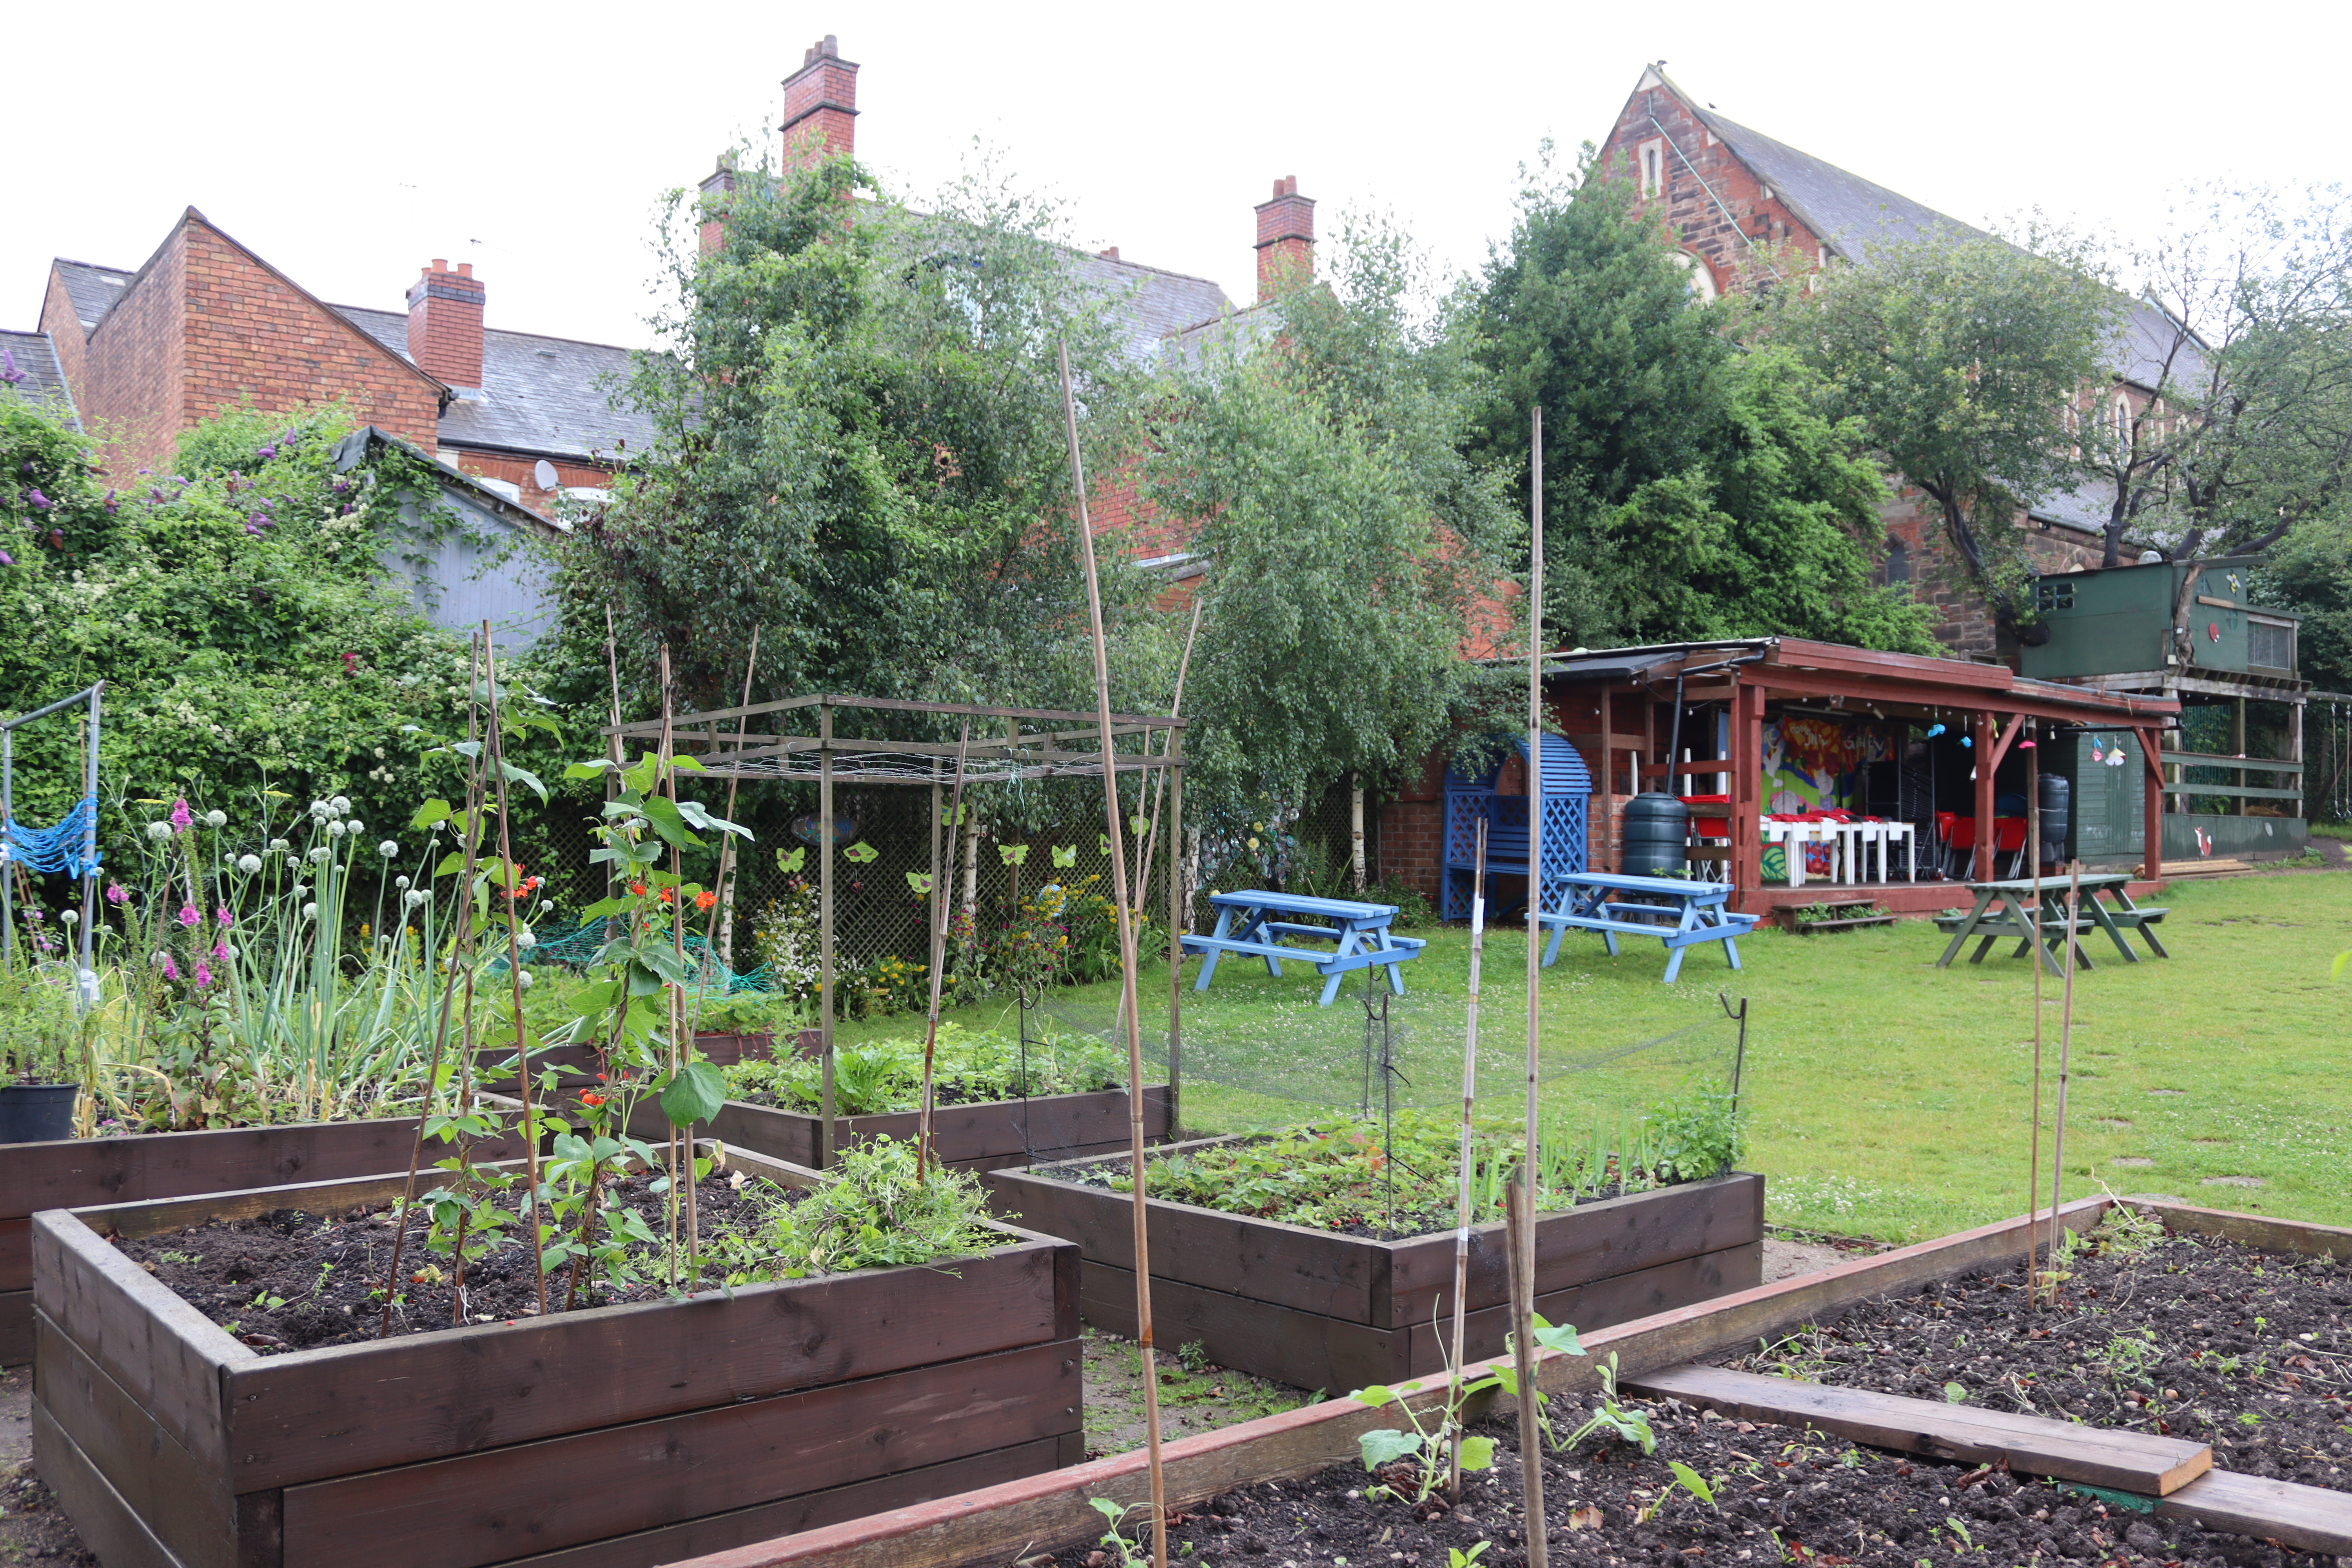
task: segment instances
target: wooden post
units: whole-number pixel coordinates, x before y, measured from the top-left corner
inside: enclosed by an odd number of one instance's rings
[[[1762,729],[1765,691],[1762,687],[1738,680],[1736,669],[1733,699],[1731,805],[1735,867],[1731,879],[1738,889],[1738,909],[1751,913],[1763,908],[1761,821],[1765,805],[1763,772]]]
[[[2135,730],[2143,755],[2143,820],[2144,857],[2141,870],[2144,878],[2154,882],[2162,875],[2162,826],[2164,812],[2164,778],[2161,761],[2161,731],[2152,729]]]
[[[548,1238],[541,1229],[539,1127],[530,1079],[530,1054],[522,999],[522,974],[515,936],[517,929],[516,899],[507,900],[508,955],[515,1041],[518,1057],[517,1089],[522,1110],[529,1193],[526,1209],[527,1234],[534,1259],[538,1309],[542,1317],[547,1311],[544,1253]],[[509,892],[514,891],[513,868],[494,643],[489,620],[481,624],[485,684],[488,695],[487,739],[491,784],[496,794],[502,871],[500,880]]]
[[[2232,733],[2232,754],[2242,759],[2247,754],[2247,700],[2242,696],[2233,700]],[[2241,767],[2232,771],[2233,785],[2242,791],[2248,786],[2248,771]],[[2241,795],[2232,801],[2233,815],[2247,816],[2248,798]]]
[[[2038,1213],[2038,1173],[2043,1029],[2041,1014],[2043,965],[2037,938],[2032,967],[2032,1052],[2027,1253],[2026,1263],[2029,1305],[2036,1300],[2033,1289],[2035,1258],[2033,1216]],[[2029,905],[2037,924],[2041,917],[2039,881],[2042,870],[2038,785],[2038,745],[2029,762],[2029,864],[2031,879],[2037,884]]]
[[[832,1168],[835,1132],[835,957],[834,856],[833,715],[830,703],[821,700],[818,704],[820,743],[820,974],[821,1115],[823,1123],[816,1163],[819,1169]]]
[[[1364,793],[1360,773],[1350,773],[1351,861],[1353,888],[1360,899],[1367,886],[1364,816]]]
[[[1588,856],[1592,870],[1613,873],[1619,868],[1614,842],[1615,818],[1613,810],[1614,777],[1614,742],[1612,723],[1613,688],[1603,687],[1599,699],[1601,731],[1600,752],[1600,817],[1598,832],[1599,853]]]
[[[1150,1296],[1143,1093],[1133,911],[1128,891],[1115,758],[1104,620],[1081,459],[1066,342],[1057,345],[1074,497],[1088,599],[1101,771],[1105,793],[1108,843],[1121,960],[1122,997],[1129,1049],[1129,1089],[1137,1331],[1144,1393],[1154,1568],[1167,1568],[1166,1501]]]
[[[1974,758],[1976,763],[1975,798],[1976,841],[1972,863],[1974,880],[1988,881],[1993,879],[1995,822],[1993,748],[1995,736],[1994,717],[1989,710],[1973,714]]]
[[[935,1049],[941,1004],[949,909],[940,876],[940,789],[938,781],[938,759],[933,759],[931,894],[932,931],[929,945],[929,1002],[919,1114],[918,1183],[925,1181],[933,1138]],[[961,729],[951,811],[956,816],[961,816],[971,722],[967,716]]]
[[[2070,1071],[2072,1003],[2077,944],[2075,924],[2079,918],[2081,869],[2079,860],[2070,862],[2072,879],[2066,901],[2065,952],[2062,994],[2062,1016],[2058,1080],[2055,1110],[2051,1246],[2053,1262],[2060,1245],[2060,1214],[2063,1208],[2063,1150]],[[2051,1288],[2053,1297],[2057,1282],[2053,1276]],[[2038,921],[2040,905],[2038,901],[2033,907]],[[2038,953],[2035,960],[2037,972],[2041,963]]]
[[[1468,1245],[1471,1224],[1471,1185],[1478,1019],[1485,908],[1484,882],[1486,823],[1482,817],[1475,825],[1475,835],[1462,1121],[1460,1126],[1453,1334],[1449,1359],[1449,1407],[1458,1406],[1464,1355]],[[1452,1436],[1452,1465],[1448,1496],[1457,1503],[1460,1498],[1462,1428],[1456,1420]]]
[[[1531,505],[1530,617],[1528,682],[1528,837],[1526,901],[1527,952],[1526,973],[1527,1019],[1525,1043],[1526,1089],[1525,1123],[1525,1170],[1530,1201],[1522,1220],[1514,1224],[1514,1233],[1525,1228],[1524,1245],[1530,1258],[1533,1247],[1533,1195],[1539,1154],[1539,972],[1543,929],[1538,917],[1541,906],[1543,832],[1541,691],[1543,531],[1542,415],[1539,405],[1531,411]],[[1540,1531],[1539,1516],[1529,1527]],[[1530,1536],[1531,1548],[1541,1537]]]

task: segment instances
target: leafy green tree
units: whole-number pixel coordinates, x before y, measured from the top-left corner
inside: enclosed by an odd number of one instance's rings
[[[347,794],[388,825],[414,806],[424,753],[440,743],[467,676],[465,646],[431,626],[401,585],[387,580],[381,557],[435,527],[436,510],[414,504],[428,466],[398,452],[344,474],[334,471],[331,450],[352,423],[341,406],[280,416],[230,411],[185,433],[174,472],[106,476],[90,438],[61,424],[54,409],[0,388],[0,691],[18,712],[104,679],[101,786],[142,798],[201,793],[206,803],[229,805],[267,786],[301,797]],[[69,722],[32,726],[16,737],[16,811],[27,822],[54,818],[81,793],[79,742]]]
[[[1832,265],[1804,291],[1782,290],[1775,330],[1824,381],[1831,408],[1857,419],[1871,447],[1887,468],[1927,496],[1972,580],[2004,619],[2018,614],[2018,588],[2032,570],[2015,520],[2040,498],[2082,481],[2068,411],[2086,386],[2105,385],[2124,301],[2105,281],[2090,248],[2062,232],[2031,233],[2022,247],[1990,237],[1957,232],[1874,248],[1866,265]]]
[[[602,673],[606,607],[616,615],[626,681],[646,693],[655,649],[669,646],[684,705],[730,706],[739,694],[754,629],[760,636],[757,696],[829,690],[901,698],[1008,700],[1072,698],[1086,667],[1073,650],[1086,622],[1055,355],[1066,342],[1081,392],[1090,475],[1105,475],[1126,443],[1139,373],[1122,350],[1113,299],[1080,281],[1071,252],[1053,240],[1056,212],[978,174],[920,213],[887,195],[852,160],[837,158],[784,175],[747,172],[730,191],[692,208],[677,196],[664,227],[676,297],[656,320],[666,352],[641,357],[624,395],[652,416],[658,437],[561,556],[565,645],[574,668]],[[705,221],[721,225],[722,243],[698,256],[691,241]],[[1133,595],[1113,574],[1114,609]]]
[[[1507,557],[1524,545],[1496,477],[1462,455],[1486,388],[1453,312],[1416,316],[1424,281],[1417,255],[1401,234],[1381,222],[1349,221],[1328,284],[1297,289],[1228,325],[1198,358],[1173,372],[1153,424],[1145,493],[1152,506],[1196,529],[1192,546],[1209,556],[1201,631],[1187,697],[1188,800],[1234,815],[1294,811],[1344,773],[1377,784],[1416,764],[1444,737],[1455,709],[1476,699],[1481,672],[1464,657],[1475,613],[1507,636],[1509,613],[1495,598]]]
[[[1906,651],[1930,651],[1924,610],[1870,581],[1884,538],[1877,508],[1885,491],[1853,426],[1821,413],[1822,387],[1794,354],[1770,347],[1745,350],[1734,336],[1749,307],[1736,298],[1703,304],[1693,299],[1687,262],[1657,223],[1634,213],[1628,183],[1597,178],[1589,153],[1570,179],[1545,167],[1527,185],[1509,241],[1495,249],[1476,286],[1477,354],[1493,371],[1497,396],[1484,418],[1479,448],[1525,487],[1533,407],[1543,407],[1547,624],[1567,641],[1591,645],[1784,633]]]

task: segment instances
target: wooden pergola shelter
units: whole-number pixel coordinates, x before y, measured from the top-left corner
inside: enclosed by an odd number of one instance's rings
[[[2180,705],[2173,700],[2021,678],[2003,666],[1882,652],[1798,638],[1773,637],[1558,653],[1546,660],[1544,688],[1551,718],[1594,765],[1591,865],[1612,868],[1622,799],[1645,790],[1688,791],[1694,782],[1728,775],[1729,848],[1693,853],[1694,861],[1719,857],[1738,890],[1731,907],[1755,914],[1822,899],[1820,882],[1798,889],[1762,884],[1763,819],[1770,805],[1763,736],[1769,710],[1780,715],[1910,725],[1916,733],[1938,724],[1970,739],[1975,776],[1969,798],[1952,803],[1976,821],[1971,879],[1993,877],[1996,773],[2021,738],[2089,726],[2134,736],[2145,768],[2140,801],[2147,856],[2140,876],[2159,875],[2164,779],[2155,760],[2164,754],[2159,733],[2175,726]],[[1922,912],[1953,901],[1948,881],[1868,883],[1872,897],[1898,912]],[[1668,757],[1679,694],[1683,757]]]
[[[820,1028],[824,1066],[821,1166],[832,1164],[835,1118],[833,1099],[835,991],[835,786],[838,784],[929,787],[932,811],[930,881],[935,928],[950,880],[942,855],[945,795],[960,776],[964,785],[1102,776],[1105,772],[1160,776],[1166,795],[1171,966],[1168,1044],[1171,1114],[1176,1115],[1180,1090],[1181,966],[1173,951],[1182,931],[1181,823],[1184,721],[1173,715],[1113,714],[1109,754],[1106,757],[1095,713],[818,694],[610,726],[604,731],[613,747],[667,742],[674,755],[695,757],[707,778],[743,783],[814,782],[819,792]],[[908,740],[836,732],[838,715],[877,715],[856,727],[884,729],[919,718],[959,724],[964,736],[952,740]],[[967,857],[967,900],[972,895]]]

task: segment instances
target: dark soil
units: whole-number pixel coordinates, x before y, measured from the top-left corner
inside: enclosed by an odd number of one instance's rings
[[[1947,1399],[1954,1384],[1969,1404],[2172,1436],[2211,1444],[2219,1468],[2341,1489],[2352,1489],[2352,1268],[2324,1259],[2262,1253],[2226,1241],[2182,1235],[2137,1237],[2108,1226],[2094,1252],[2073,1259],[2053,1308],[2028,1310],[2021,1269],[1965,1279],[1911,1297],[1874,1301],[1729,1365],[1916,1397]]]
[[[2155,1238],[2108,1229],[2094,1251],[2070,1260],[2058,1305],[2036,1315],[2025,1307],[2021,1268],[1870,1303],[1728,1364],[1941,1401],[1954,1384],[1969,1403],[2211,1441],[2218,1468],[2346,1489],[2352,1459],[2350,1268],[2187,1237]],[[1598,1438],[1544,1461],[1549,1561],[1586,1568],[1706,1563],[1911,1568],[1982,1553],[1989,1563],[2147,1564],[2173,1568],[2320,1568],[2331,1562],[2179,1520],[2141,1515],[2118,1500],[2053,1482],[1867,1450],[1818,1432],[1725,1420],[1672,1402],[1628,1401],[1651,1415],[1657,1452]],[[1171,1531],[1171,1560],[1263,1568],[1345,1563],[1360,1567],[1448,1568],[1449,1552],[1490,1543],[1480,1563],[1514,1568],[1525,1562],[1515,1412],[1479,1427],[1498,1440],[1496,1470],[1470,1480],[1459,1510],[1363,1498],[1383,1478],[1409,1483],[1412,1467],[1378,1479],[1349,1464],[1310,1478],[1228,1492]],[[1714,1490],[1712,1506],[1675,1487],[1669,1459],[1689,1465]],[[1571,1431],[1597,1397],[1554,1405],[1555,1427]],[[1066,1568],[1104,1562],[1083,1545],[1055,1556]]]
[[[115,1243],[119,1249],[200,1310],[264,1354],[375,1339],[383,1307],[379,1292],[390,1264],[395,1226],[388,1204],[327,1220],[292,1209]],[[409,1217],[399,1266],[403,1279],[391,1318],[394,1335],[450,1328],[458,1310],[453,1262],[425,1247],[430,1219],[422,1205]],[[464,1273],[464,1321],[489,1322],[538,1315],[537,1275],[527,1247],[517,1239],[490,1256],[469,1260]],[[741,1194],[715,1173],[696,1194],[699,1234],[705,1237],[754,1223],[764,1206],[791,1198],[762,1184]],[[669,1293],[659,1252],[640,1258],[641,1281],[616,1291],[599,1275],[584,1277],[572,1304],[574,1309],[664,1298]],[[666,1198],[649,1191],[649,1178],[634,1178],[618,1189],[657,1235],[667,1236]],[[571,1273],[566,1268],[548,1274],[549,1310],[564,1310]]]

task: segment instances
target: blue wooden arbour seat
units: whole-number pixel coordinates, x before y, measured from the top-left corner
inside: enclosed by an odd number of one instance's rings
[[[1488,898],[1491,904],[1493,877],[1528,874],[1528,796],[1497,795],[1496,788],[1501,763],[1481,777],[1471,777],[1449,765],[1444,783],[1441,915],[1446,920],[1467,920],[1475,875],[1476,823],[1487,822],[1486,864]],[[1542,783],[1544,804],[1543,906],[1554,904],[1562,876],[1586,869],[1591,778],[1580,754],[1565,737],[1546,733],[1542,738]],[[1524,736],[1516,744],[1523,762],[1529,750]],[[1511,911],[1497,910],[1493,917],[1499,920]]]
[[[1311,963],[1326,979],[1319,1005],[1331,1005],[1347,973],[1373,966],[1386,967],[1391,990],[1399,996],[1405,993],[1399,964],[1420,954],[1424,940],[1395,935],[1389,929],[1398,907],[1258,890],[1213,894],[1211,901],[1220,911],[1214,931],[1207,935],[1186,935],[1182,940],[1185,952],[1205,958],[1194,990],[1207,989],[1220,957],[1228,953],[1264,958],[1270,975],[1280,976],[1283,959]],[[1286,944],[1285,938],[1333,942],[1338,949],[1329,955]]]

